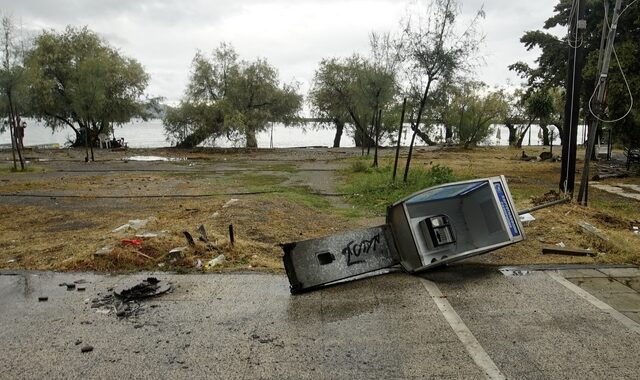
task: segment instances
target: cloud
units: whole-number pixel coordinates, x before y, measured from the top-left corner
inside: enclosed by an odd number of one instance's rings
[[[176,101],[181,97],[188,79],[191,61],[196,51],[210,52],[223,41],[232,43],[242,58],[252,60],[258,57],[265,58],[280,71],[281,79],[288,82],[294,79],[302,82],[302,90],[306,90],[319,61],[326,57],[343,57],[355,53],[368,54],[368,36],[371,31],[397,31],[399,19],[405,14],[408,1],[388,0],[185,0],[181,1],[171,0],[21,0],[0,8],[0,12],[8,13],[21,22],[27,30],[57,29],[62,30],[66,25],[87,26],[125,54],[138,60],[151,75],[149,94],[165,96],[169,101]],[[525,30],[541,28],[543,21],[551,15],[557,0],[544,0],[528,2],[465,0],[463,4],[463,17],[468,18],[484,4],[486,15],[482,28],[486,35],[486,45],[483,53],[488,65],[478,71],[478,78],[490,84],[504,84],[507,79],[516,80],[515,75],[507,70],[506,66],[518,60],[532,61],[536,54],[525,50],[518,40]]]

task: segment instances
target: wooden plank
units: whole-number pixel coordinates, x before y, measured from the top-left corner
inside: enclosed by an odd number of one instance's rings
[[[594,251],[578,248],[561,247],[557,246],[545,245],[547,246],[543,246],[542,251],[543,254],[554,254],[574,256],[595,256],[596,254]]]
[[[594,226],[586,222],[582,221],[581,220],[578,224],[578,225],[582,230],[585,233],[590,235],[607,242],[609,241],[609,239],[604,233]]]

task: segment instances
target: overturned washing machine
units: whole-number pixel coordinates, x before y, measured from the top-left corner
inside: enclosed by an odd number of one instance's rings
[[[407,272],[414,273],[495,250],[524,240],[525,235],[504,176],[444,184],[419,191],[387,207],[386,225],[298,242],[283,244],[284,264],[292,293],[302,292],[360,277],[366,274],[399,265]]]

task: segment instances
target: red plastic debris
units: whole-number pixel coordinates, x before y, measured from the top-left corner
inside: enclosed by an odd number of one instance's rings
[[[138,246],[142,245],[142,240],[136,239],[124,239],[123,238],[122,243],[126,245]]]

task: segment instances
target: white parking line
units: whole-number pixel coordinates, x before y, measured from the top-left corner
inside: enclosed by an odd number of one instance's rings
[[[497,380],[506,378],[501,372],[472,333],[459,316],[448,301],[443,295],[435,283],[421,278],[422,283],[442,313],[445,318],[460,340],[474,361],[485,373],[488,379]]]
[[[585,290],[574,284],[557,273],[549,271],[546,273],[553,279],[578,295],[603,311],[607,312],[614,318],[633,331],[640,334],[640,324],[629,318],[606,303],[600,300]]]

